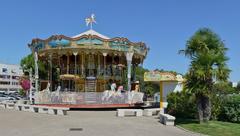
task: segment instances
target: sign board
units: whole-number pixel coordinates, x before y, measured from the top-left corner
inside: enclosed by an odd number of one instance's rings
[[[149,71],[151,72],[145,72],[144,75],[144,81],[178,81],[176,76],[174,74],[167,72]]]

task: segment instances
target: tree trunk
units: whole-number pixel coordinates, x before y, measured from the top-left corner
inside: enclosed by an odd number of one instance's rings
[[[203,95],[199,95],[198,97],[197,95],[197,103],[198,113],[199,121],[200,123],[204,122],[208,122],[211,116],[211,105],[210,98],[207,96]]]

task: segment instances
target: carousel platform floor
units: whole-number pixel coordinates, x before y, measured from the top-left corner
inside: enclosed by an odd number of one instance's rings
[[[60,107],[64,107],[69,108],[74,110],[75,109],[111,109],[126,108],[138,108],[142,106],[142,104],[36,104],[38,105],[49,106]]]

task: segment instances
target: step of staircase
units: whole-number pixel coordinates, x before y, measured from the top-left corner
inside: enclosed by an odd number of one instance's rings
[[[96,80],[94,79],[86,79],[85,84],[85,91],[88,92],[96,92]]]

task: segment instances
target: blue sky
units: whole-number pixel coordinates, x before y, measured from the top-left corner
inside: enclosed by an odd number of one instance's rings
[[[183,56],[178,54],[178,50],[184,49],[187,40],[193,35],[195,31],[202,27],[208,27],[217,33],[225,41],[226,47],[230,49],[227,54],[230,59],[228,63],[232,72],[230,76],[230,81],[239,81],[240,69],[240,13],[240,1],[236,0],[203,0],[199,1],[189,0],[121,0],[118,1],[114,0],[84,0],[80,1],[74,0],[41,0],[37,1],[31,0],[0,0],[0,37],[1,43],[0,58],[0,62],[18,64],[23,57],[31,52],[26,45],[30,43],[32,38],[47,38],[54,34],[63,34],[67,36],[73,36],[89,29],[85,25],[84,19],[92,13],[95,13],[98,24],[93,27],[96,31],[110,37],[126,37],[132,41],[143,41],[151,48],[143,67],[151,69],[158,69],[174,70],[181,73],[185,73],[188,70],[189,60]]]

